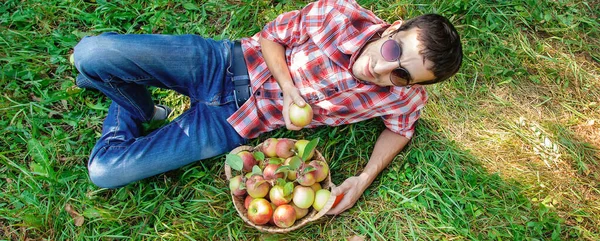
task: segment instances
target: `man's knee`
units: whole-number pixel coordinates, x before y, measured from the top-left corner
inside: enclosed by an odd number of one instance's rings
[[[103,34],[98,36],[91,36],[85,37],[75,46],[73,55],[76,68],[83,74],[89,77],[95,78],[96,77],[102,77],[104,72],[110,67],[115,56],[114,52],[115,48],[111,47],[115,43],[106,35]]]
[[[111,165],[112,162],[106,160],[102,160],[99,156],[95,155],[90,158],[88,166],[88,171],[90,179],[96,186],[103,188],[117,188],[123,186],[127,184],[122,182],[122,175],[117,174],[120,172],[115,165]]]

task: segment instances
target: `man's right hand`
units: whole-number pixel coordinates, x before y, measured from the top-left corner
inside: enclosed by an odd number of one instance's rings
[[[282,89],[283,93],[283,106],[282,115],[283,115],[286,127],[289,130],[299,130],[303,127],[299,127],[291,123],[289,115],[289,110],[291,105],[294,104],[298,105],[299,107],[303,107],[307,104],[300,94],[299,90],[293,85],[289,85]]]
[[[303,128],[296,126],[291,123],[288,112],[291,105],[295,103],[295,104],[303,108],[306,103],[296,86],[295,86],[290,74],[286,61],[284,53],[285,53],[285,47],[271,40],[266,39],[261,36],[259,39],[262,53],[268,68],[278,83],[283,93],[283,104],[282,113],[287,130],[299,130]]]

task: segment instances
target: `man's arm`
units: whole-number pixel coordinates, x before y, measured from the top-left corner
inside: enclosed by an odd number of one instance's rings
[[[285,48],[278,43],[264,38],[261,35],[259,42],[261,46],[261,50],[266,63],[269,70],[282,89],[284,100],[282,113],[287,129],[292,130],[299,130],[303,128],[291,124],[288,113],[289,106],[293,103],[301,107],[305,106],[305,101],[301,96],[299,91],[294,84],[289,71],[285,57]]]
[[[380,135],[377,140],[370,158],[362,173],[360,175],[351,177],[347,179],[339,186],[332,190],[331,196],[334,197],[344,193],[344,197],[336,207],[330,210],[327,214],[338,214],[352,207],[367,188],[370,185],[383,169],[385,169],[394,158],[405,146],[408,143],[409,139],[403,136],[393,132],[386,128]]]

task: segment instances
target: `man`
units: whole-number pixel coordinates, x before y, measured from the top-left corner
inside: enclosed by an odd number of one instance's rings
[[[75,64],[80,72],[77,81],[79,86],[99,89],[113,100],[103,127],[102,136],[92,151],[88,165],[91,180],[98,186],[112,188],[177,168],[195,161],[219,155],[261,134],[284,126],[292,131],[301,129],[291,124],[287,112],[292,103],[302,106],[310,103],[316,115],[308,128],[323,125],[335,126],[380,117],[387,127],[378,138],[369,161],[360,175],[349,178],[332,191],[332,195],[344,194],[344,198],[329,214],[338,214],[353,206],[358,199],[375,178],[406,145],[414,132],[414,126],[427,99],[426,91],[421,85],[434,83],[447,79],[459,70],[462,59],[462,50],[458,34],[450,22],[439,15],[425,15],[405,22],[397,21],[389,25],[351,0],[322,0],[309,4],[301,10],[284,13],[251,38],[245,38],[238,42],[212,40],[193,35],[172,36],[162,35],[132,35],[104,34],[94,37],[85,37],[75,48]],[[173,89],[191,98],[191,108],[167,125],[145,136],[141,136],[141,123],[155,119],[166,119],[170,110],[167,106],[154,105],[145,85]]]

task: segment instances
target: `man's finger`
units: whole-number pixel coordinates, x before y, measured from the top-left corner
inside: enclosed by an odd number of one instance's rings
[[[298,105],[300,107],[304,107],[304,106],[306,103],[304,99],[299,93],[300,92],[297,92],[291,96],[294,104]]]
[[[335,197],[339,195],[340,194],[341,194],[340,188],[338,187],[336,187],[332,189],[331,192],[330,196],[333,197]]]

